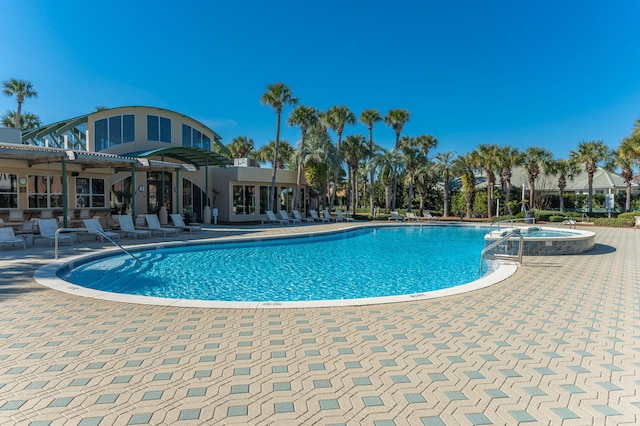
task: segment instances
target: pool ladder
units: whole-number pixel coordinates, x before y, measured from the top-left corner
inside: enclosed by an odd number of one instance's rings
[[[483,270],[483,259],[498,259],[514,261],[520,264],[522,263],[524,240],[523,236],[518,232],[511,231],[482,250],[480,257],[479,273],[482,274]],[[519,237],[518,251],[516,255],[504,253],[491,253],[491,251],[513,237]]]

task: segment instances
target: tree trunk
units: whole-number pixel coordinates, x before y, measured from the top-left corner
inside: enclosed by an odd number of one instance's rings
[[[279,112],[277,113],[276,136],[274,154],[272,180],[270,188],[269,196],[268,209],[274,213],[275,191],[276,176],[277,168],[278,156],[279,144],[280,122],[281,113]]]
[[[385,213],[389,213],[390,209],[391,197],[392,188],[391,184],[386,184],[385,182]]]
[[[297,178],[296,183],[296,187],[294,193],[294,198],[292,206],[292,210],[297,210],[298,208],[300,189],[301,181],[303,170],[303,162],[299,158],[298,165]],[[300,151],[303,152],[304,148],[305,138],[304,132],[302,135],[300,147]]]
[[[411,212],[413,197],[413,176],[409,176],[409,183],[408,202],[408,207],[407,211]]]
[[[511,184],[510,179],[506,179],[504,180],[505,184],[505,204],[503,210],[504,215],[510,214],[509,213],[509,209],[508,204],[509,206],[510,198]]]

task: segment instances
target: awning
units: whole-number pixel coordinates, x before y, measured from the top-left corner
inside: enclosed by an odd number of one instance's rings
[[[197,166],[198,168],[208,166],[224,166],[233,164],[227,157],[217,153],[198,148],[188,147],[172,147],[159,148],[147,151],[136,152],[125,154],[128,156],[140,158],[146,158],[159,156],[163,158],[169,158]]]

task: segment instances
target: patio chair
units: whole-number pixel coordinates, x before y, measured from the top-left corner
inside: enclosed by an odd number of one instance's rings
[[[100,238],[103,243],[105,235],[106,236],[112,239],[115,238],[120,239],[120,234],[116,232],[110,231],[105,231],[102,227],[98,219],[83,219],[83,222],[89,233],[96,236]]]
[[[162,227],[156,214],[146,214],[145,217],[147,224],[148,229],[152,232],[161,233],[165,236],[168,234],[176,234],[180,231],[176,228],[172,227]]]
[[[195,232],[200,232],[202,228],[198,225],[186,225],[181,215],[179,214],[170,214],[171,219],[174,225],[174,227],[179,228],[183,230],[189,230],[190,233]]]
[[[268,219],[268,223],[272,223],[289,224],[289,220],[285,219],[278,219],[272,211],[268,210],[267,209],[266,214]]]
[[[285,210],[279,210],[279,213],[282,218],[283,219],[288,221],[292,223],[301,223],[301,220],[294,217],[295,218],[290,218]]]
[[[339,221],[353,222],[354,220],[353,218],[346,216],[346,213],[343,215],[341,210],[336,210],[337,217]]]
[[[118,221],[121,231],[128,235],[133,235],[135,240],[138,236],[151,236],[151,232],[147,230],[136,229],[134,226],[133,221],[130,215],[114,215],[114,218]]]
[[[411,212],[407,212],[405,215],[405,216],[404,220],[407,221],[412,222],[410,221],[420,222],[420,219],[415,213]]]
[[[391,211],[388,219],[389,221],[391,220],[402,221],[405,219],[399,215],[397,211]]]
[[[635,218],[635,229],[636,231],[639,227],[640,229],[640,216],[634,216]]]
[[[423,218],[424,216],[425,220],[440,220],[440,218],[441,217],[432,215],[429,211],[424,211],[423,214]]]
[[[333,221],[337,222],[340,220],[336,217],[332,216],[328,209],[324,209],[323,212],[323,216],[329,219],[329,221]]]
[[[304,221],[308,223],[313,223],[314,221],[315,220],[311,217],[302,217],[299,211],[297,210],[292,210],[292,213],[295,219],[299,220],[301,224],[303,220]]]
[[[52,209],[45,209],[40,211],[40,219],[50,219],[54,218],[53,211]]]
[[[309,213],[314,222],[318,221],[321,222],[330,222],[329,218],[327,217],[319,217],[316,211],[314,210],[309,210]]]
[[[11,244],[12,248],[17,243],[23,244],[23,249],[26,249],[26,243],[23,237],[15,235],[12,227],[7,227],[5,228],[0,228],[0,246],[7,244]]]
[[[44,238],[50,241],[51,246],[55,240],[55,234],[58,229],[58,223],[56,219],[37,219],[38,227],[40,232],[40,236],[35,238]],[[73,236],[59,233],[58,236],[58,240],[60,243],[65,242],[73,243],[75,239]]]
[[[85,208],[81,209],[80,208],[79,218],[82,220],[87,219],[91,219],[92,217],[91,212],[89,209]]]
[[[22,210],[10,210],[9,212],[8,221],[11,222],[23,222],[24,220],[24,214]]]

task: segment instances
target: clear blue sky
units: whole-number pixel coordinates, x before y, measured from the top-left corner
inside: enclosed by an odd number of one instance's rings
[[[275,138],[275,113],[258,101],[268,84],[281,81],[288,85],[301,103],[325,110],[334,105],[347,105],[357,116],[365,108],[376,108],[384,115],[389,109],[404,108],[412,114],[403,135],[433,134],[440,140],[435,152],[453,150],[461,155],[484,143],[547,147],[560,159],[584,140],[602,140],[614,149],[640,116],[640,0],[471,1],[337,0],[313,1],[122,1],[19,0],[2,2],[0,81],[15,78],[32,81],[40,97],[26,101],[24,109],[40,116],[44,124],[91,112],[98,106],[148,105],[170,109],[198,119],[222,135],[225,144],[241,134],[253,138],[258,147]],[[381,146],[392,147],[395,133],[381,122],[374,129],[374,138]],[[296,145],[300,132],[284,125],[282,138]],[[0,96],[0,114],[16,107],[13,99]],[[363,125],[346,127],[345,134],[368,132]]]

